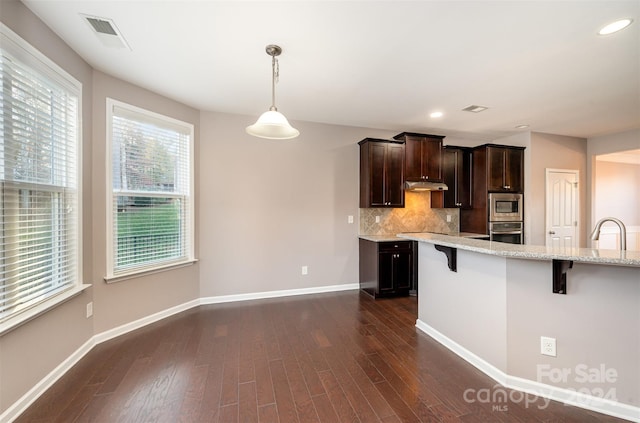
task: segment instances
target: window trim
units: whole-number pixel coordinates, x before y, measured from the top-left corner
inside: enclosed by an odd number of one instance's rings
[[[187,260],[178,260],[172,263],[165,263],[154,268],[147,268],[133,272],[121,273],[115,276],[109,277],[105,276],[104,281],[109,284],[142,277],[166,271],[189,266],[198,262],[198,260],[194,258]]]
[[[77,125],[76,142],[76,179],[77,219],[75,223],[76,241],[76,257],[75,280],[72,285],[48,293],[46,297],[23,306],[14,311],[0,323],[0,336],[51,310],[79,294],[91,286],[83,283],[83,159],[83,119],[83,87],[82,83],[0,21],[0,36],[4,49],[35,71],[51,79],[77,96],[77,112],[76,121]],[[32,185],[26,182],[25,186]]]
[[[14,316],[1,323],[0,324],[0,336],[2,336],[9,332],[51,310],[68,301],[85,291],[87,289],[93,286],[89,284],[79,284],[56,293],[48,299],[33,305],[23,311],[19,312]]]
[[[118,282],[185,266],[195,263],[195,236],[194,165],[194,138],[195,128],[193,124],[107,97],[106,102],[106,150],[105,154],[106,174],[106,270],[105,282],[110,283]],[[143,114],[146,118],[188,130],[189,136],[189,173],[188,177],[189,183],[189,190],[187,198],[188,208],[188,243],[185,247],[186,258],[171,261],[169,260],[156,264],[115,273],[114,240],[114,228],[113,197],[114,193],[113,182],[113,165],[112,161],[113,137],[113,124],[114,108],[118,108],[138,114]]]

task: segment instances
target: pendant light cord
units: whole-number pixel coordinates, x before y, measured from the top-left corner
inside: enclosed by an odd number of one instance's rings
[[[275,99],[275,86],[279,78],[279,65],[278,61],[275,56],[272,56],[272,104],[269,110],[272,111],[277,111],[277,109]]]

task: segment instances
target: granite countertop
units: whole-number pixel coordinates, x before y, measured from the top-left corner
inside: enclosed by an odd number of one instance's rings
[[[462,234],[448,235],[429,233],[401,233],[396,237],[417,241],[424,242],[492,255],[524,259],[545,260],[567,260],[586,263],[617,265],[640,267],[640,251],[628,251],[582,248],[557,248],[534,245],[523,245],[481,240],[462,236]]]
[[[359,238],[374,242],[392,242],[396,241],[405,240],[404,237],[400,237],[399,235],[406,235],[423,234],[421,233],[402,233],[404,234],[390,235],[359,235]],[[454,236],[468,238],[485,238],[489,236],[485,234],[481,234],[466,232],[456,232],[454,233],[448,233],[443,235]]]
[[[374,242],[386,242],[403,241],[407,241],[404,239],[400,238],[395,235],[359,235],[359,238],[362,239]]]

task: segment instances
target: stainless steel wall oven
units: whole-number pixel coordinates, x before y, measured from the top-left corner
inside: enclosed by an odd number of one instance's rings
[[[490,240],[515,244],[524,244],[523,229],[523,195],[512,193],[489,193],[489,230]]]
[[[523,222],[489,222],[489,232],[490,240],[493,241],[517,244],[523,244]]]

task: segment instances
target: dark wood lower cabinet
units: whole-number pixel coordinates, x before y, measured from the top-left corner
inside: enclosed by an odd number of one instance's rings
[[[399,241],[377,242],[359,239],[359,253],[360,263],[359,268],[360,288],[375,298],[382,297],[409,295],[411,290],[415,289],[417,270],[415,255],[415,241]]]

